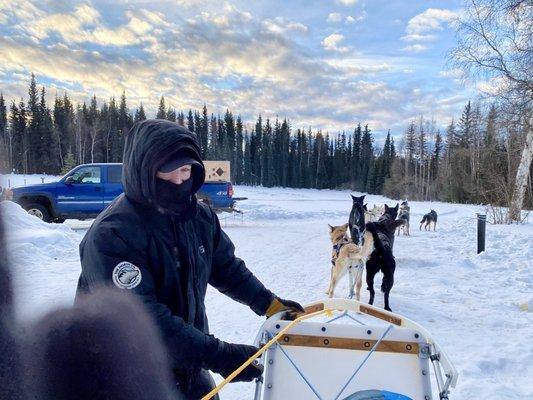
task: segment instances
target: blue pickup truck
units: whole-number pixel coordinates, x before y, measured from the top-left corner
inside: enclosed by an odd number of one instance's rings
[[[110,203],[123,192],[121,181],[122,169],[122,164],[114,163],[104,163],[100,164],[86,164],[75,167],[58,181],[49,183],[10,188],[9,196],[31,214],[47,222],[54,222],[61,223],[70,218],[79,219],[94,218]],[[224,211],[231,212],[236,211],[232,183],[223,181],[205,182],[198,193],[198,198],[209,205],[217,212]]]

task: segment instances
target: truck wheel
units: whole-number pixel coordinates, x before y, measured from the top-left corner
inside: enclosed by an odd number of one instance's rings
[[[45,222],[50,222],[51,218],[50,219],[50,214],[47,208],[43,205],[39,203],[28,203],[30,204],[25,204],[23,207],[29,214],[37,217]]]
[[[60,224],[65,222],[65,219],[63,218],[57,218],[52,221],[52,222]]]

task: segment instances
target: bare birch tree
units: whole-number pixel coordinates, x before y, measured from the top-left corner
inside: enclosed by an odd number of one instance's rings
[[[517,169],[513,192],[509,206],[508,222],[520,221],[523,202],[528,184],[530,167],[533,156],[533,123],[532,119],[533,91],[533,2],[529,0],[469,0],[465,11],[456,21],[458,46],[449,55],[454,66],[461,68],[475,78],[485,79],[486,93],[512,106],[507,109],[520,110],[524,119],[524,144],[520,162]]]

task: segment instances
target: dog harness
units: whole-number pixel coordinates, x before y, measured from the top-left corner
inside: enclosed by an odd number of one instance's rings
[[[350,243],[350,242],[346,236],[344,236],[341,242],[337,243],[338,244],[333,245],[333,256],[331,260],[332,265],[335,265],[335,262],[339,255],[341,248],[346,244]]]

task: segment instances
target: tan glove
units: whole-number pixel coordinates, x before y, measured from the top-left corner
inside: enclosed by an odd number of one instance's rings
[[[275,297],[266,311],[265,314],[268,318],[277,313],[283,311],[287,311],[289,316],[291,316],[293,320],[296,313],[301,313],[305,312],[304,308],[298,303],[294,301],[289,300],[285,300],[278,297]]]

